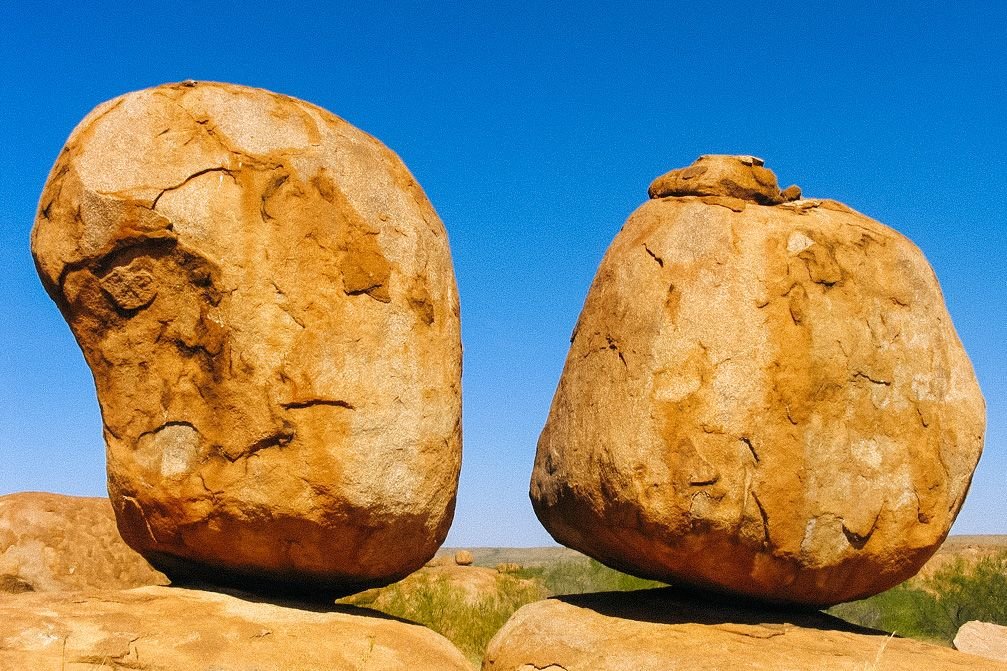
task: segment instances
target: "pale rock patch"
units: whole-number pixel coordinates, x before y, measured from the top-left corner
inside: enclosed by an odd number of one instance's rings
[[[1007,663],[1007,627],[991,623],[978,621],[969,621],[960,627],[953,641],[954,647],[958,650],[974,655]]]

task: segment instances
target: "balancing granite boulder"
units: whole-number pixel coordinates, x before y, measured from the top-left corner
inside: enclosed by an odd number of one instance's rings
[[[224,84],[187,82],[132,93],[100,105],[72,132],[45,185],[32,237],[32,249],[43,284],[66,318],[94,375],[104,425],[111,499],[124,540],[174,580],[194,578],[261,588],[350,590],[397,580],[423,565],[444,539],[452,517],[460,462],[460,340],[458,299],[445,229],[418,184],[397,157],[381,143],[321,108],[267,91]]]
[[[559,542],[632,574],[781,602],[826,605],[876,594],[912,576],[940,546],[964,499],[984,441],[985,407],[975,376],[946,311],[937,280],[920,251],[905,237],[833,200],[798,200],[799,189],[779,190],[773,176],[756,158],[713,156],[656,180],[650,199],[630,217],[604,257],[576,327],[568,357],[539,446],[531,484],[531,498],[540,520]]]

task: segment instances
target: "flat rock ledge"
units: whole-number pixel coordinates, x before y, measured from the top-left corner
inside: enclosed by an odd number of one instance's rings
[[[472,671],[466,659],[447,639],[422,626],[349,606],[299,607],[250,600],[229,594],[159,586],[120,591],[12,595],[0,599],[0,671],[31,669],[39,671],[79,671],[103,669],[127,669],[151,671],[289,671],[314,669],[385,671]]]
[[[926,668],[947,671],[1007,671],[1007,664],[855,626],[815,611],[790,611],[748,607],[680,593],[670,588],[627,593],[602,593],[556,598],[530,604],[517,611],[488,645],[482,671],[669,671],[701,669],[705,671],[863,671],[870,668],[888,671],[919,671]]]

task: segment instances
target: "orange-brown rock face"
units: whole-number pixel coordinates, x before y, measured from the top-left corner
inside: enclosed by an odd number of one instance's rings
[[[322,109],[292,98],[238,86],[189,82],[132,93],[99,106],[74,129],[43,191],[31,245],[42,280],[69,323],[94,374],[106,437],[110,495],[124,540],[174,579],[190,575],[222,581],[340,589],[395,580],[423,565],[443,540],[452,517],[460,459],[460,347],[458,301],[445,229],[424,194],[400,160],[378,141]]]
[[[669,588],[625,593],[602,593],[560,597],[528,604],[517,611],[487,645],[482,671],[623,671],[629,669],[732,671],[862,671],[874,668],[889,671],[917,671],[922,668],[946,671],[1007,671],[1007,663],[852,625],[821,613],[751,608],[678,594]]]
[[[774,205],[800,198],[800,189],[795,184],[782,192],[779,188],[774,173],[765,167],[761,158],[749,156],[703,155],[691,166],[671,171],[653,181],[649,189],[650,198],[661,198],[671,196],[725,196],[766,205]]]
[[[0,599],[0,669],[6,671],[68,669],[91,671],[126,669],[137,671],[225,671],[318,669],[384,671],[470,671],[472,667],[459,650],[446,639],[428,628],[364,609],[345,606],[306,609],[297,603],[272,603],[240,593],[232,594],[167,587],[145,587],[130,590],[78,592],[71,595],[25,594]]]
[[[763,196],[745,198],[733,186],[711,193],[706,182],[694,192],[676,187],[676,196],[652,198],[631,216],[606,253],[586,301],[539,446],[530,488],[538,517],[558,541],[629,573],[784,602],[825,605],[875,594],[913,575],[942,542],[963,500],[982,448],[985,409],[975,376],[948,316],[935,276],[918,249],[900,234],[832,200],[786,200],[752,157],[717,157],[718,170],[732,169],[709,183],[762,185]],[[654,195],[665,193],[662,183],[684,181],[666,176],[655,181]]]
[[[78,497],[36,492],[26,492],[0,496],[0,592],[31,592],[72,591],[84,589],[124,589],[148,585],[162,585],[167,583],[165,576],[152,569],[143,558],[123,543],[117,530],[112,509],[107,498]]]

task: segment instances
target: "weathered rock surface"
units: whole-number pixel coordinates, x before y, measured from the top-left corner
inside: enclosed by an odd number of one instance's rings
[[[450,642],[425,627],[347,606],[311,611],[218,593],[167,587],[145,587],[121,592],[88,592],[64,595],[18,595],[0,599],[0,670],[129,669],[156,671],[246,671],[253,669],[268,671],[320,669],[357,670],[470,670],[470,664]]]
[[[45,186],[32,236],[32,249],[42,281],[69,323],[94,374],[104,424],[111,499],[124,540],[174,579],[190,576],[260,587],[271,584],[340,590],[395,580],[423,565],[444,539],[452,516],[460,461],[460,346],[458,300],[445,229],[419,186],[396,155],[373,138],[317,106],[266,91],[223,84],[189,82],[132,93],[102,104],[83,120],[69,138]]]
[[[674,170],[656,179],[649,188],[650,198],[661,198],[671,196],[724,196],[766,205],[773,205],[801,198],[800,187],[793,185],[783,191],[779,189],[775,174],[765,166],[762,159],[750,156],[703,155],[689,167]]]
[[[923,668],[946,671],[1007,671],[1007,664],[908,639],[896,638],[882,632],[860,628],[820,613],[789,613],[701,601],[694,596],[680,596],[668,589],[629,593],[605,593],[555,598],[530,604],[517,611],[488,645],[482,669],[488,671],[668,671],[702,669],[706,671],[863,671],[868,668],[889,671],[918,671]]]
[[[457,550],[454,555],[454,564],[461,566],[469,566],[473,564],[474,559],[471,551],[465,550]]]
[[[1007,627],[991,623],[976,621],[969,621],[960,627],[953,641],[954,646],[957,650],[985,658],[1007,662]]]
[[[753,163],[717,160],[718,170],[734,164],[737,171],[690,195],[651,199],[630,217],[604,257],[584,306],[538,450],[530,494],[540,520],[558,541],[628,573],[778,601],[825,605],[872,595],[911,577],[939,547],[962,503],[982,448],[986,412],[975,376],[946,310],[936,278],[920,251],[901,234],[832,200],[801,200],[764,207],[764,198],[716,185],[760,183],[771,196],[777,187]]]
[[[27,492],[0,496],[0,592],[43,592],[88,589],[124,589],[147,585],[167,584],[166,577],[152,568],[144,559],[123,542],[116,528],[113,512],[108,499],[68,496],[46,493]]]

